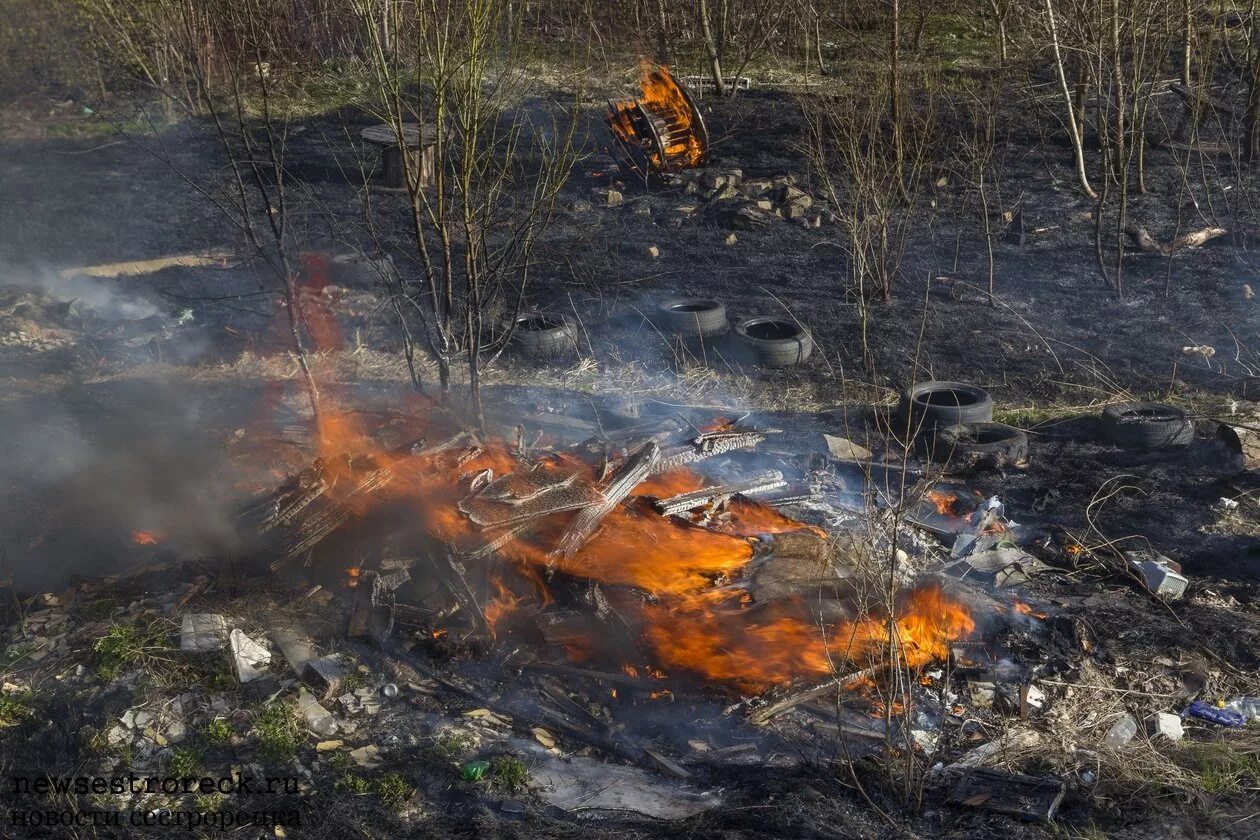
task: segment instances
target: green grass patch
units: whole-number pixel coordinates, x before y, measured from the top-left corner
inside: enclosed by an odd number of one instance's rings
[[[491,759],[489,777],[495,786],[517,794],[525,788],[529,777],[528,770],[521,760],[513,756],[501,755]]]
[[[159,652],[165,650],[167,634],[165,627],[158,621],[145,624],[116,624],[94,642],[92,649],[96,659],[97,674],[103,679],[110,680],[126,669],[143,665]]]
[[[34,717],[35,710],[33,693],[27,691],[0,693],[0,727],[10,727],[18,725]]]
[[[202,743],[211,748],[223,748],[229,746],[233,733],[231,726],[223,718],[215,718],[207,723],[199,732],[199,736]]]
[[[277,763],[289,761],[296,757],[300,745],[302,741],[301,732],[293,710],[286,703],[276,701],[268,705],[259,713],[254,722],[255,741],[259,754],[266,760]]]
[[[201,750],[193,746],[182,746],[174,749],[166,765],[166,771],[169,775],[179,778],[195,777],[200,775],[204,757]]]

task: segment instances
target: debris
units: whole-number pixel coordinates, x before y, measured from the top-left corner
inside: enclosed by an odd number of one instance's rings
[[[220,650],[225,646],[228,630],[224,616],[217,614],[203,614],[185,614],[182,621],[181,636],[181,651],[204,653]]]
[[[344,741],[340,740],[325,740],[317,743],[315,746],[316,752],[326,752],[331,750],[338,749],[344,745]]]
[[[1228,727],[1240,727],[1246,724],[1247,718],[1242,712],[1227,708],[1219,708],[1201,700],[1195,700],[1183,710],[1182,717],[1190,716]]]
[[[1179,573],[1179,566],[1167,557],[1152,551],[1141,550],[1124,551],[1125,557],[1131,568],[1138,576],[1149,591],[1158,596],[1171,600],[1180,598],[1184,593],[1189,580]]]
[[[1066,783],[1062,780],[1009,773],[983,768],[973,768],[962,777],[947,800],[953,804],[979,808],[1032,821],[1051,822],[1066,793]]]
[[[822,434],[831,458],[847,461],[870,462],[874,457],[871,451],[846,438],[826,434]]]
[[[660,255],[660,251],[657,246],[653,245],[648,247],[648,254],[652,257],[657,259]]]
[[[233,660],[233,666],[239,682],[246,683],[262,675],[260,668],[264,667],[270,663],[271,654],[266,648],[246,635],[238,629],[233,629],[228,637]]]
[[[297,703],[297,712],[312,731],[319,735],[327,737],[336,733],[339,728],[336,718],[309,692],[304,688],[300,688]]]
[[[460,767],[461,777],[468,781],[479,781],[484,777],[490,766],[490,762],[484,760],[468,761]]]
[[[380,767],[383,763],[380,757],[380,748],[374,745],[367,745],[351,751],[350,756],[359,766],[368,769],[375,769]]]
[[[1260,697],[1236,697],[1225,704],[1225,708],[1241,713],[1250,719],[1260,718]]]
[[[1175,714],[1164,712],[1158,712],[1147,719],[1146,723],[1148,735],[1153,738],[1162,737],[1172,741],[1178,741],[1183,738],[1184,732],[1181,718]]]
[[[1125,746],[1137,735],[1139,727],[1136,721],[1131,715],[1125,714],[1110,727],[1105,737],[1104,742],[1108,747],[1117,748]]]
[[[655,441],[649,441],[628,457],[599,488],[603,498],[600,502],[579,511],[558,541],[550,557],[554,559],[570,560],[577,552],[594,534],[603,518],[629,495],[653,470],[661,459],[661,450]]]
[[[1260,468],[1260,433],[1256,429],[1222,423],[1217,429],[1217,438],[1225,447],[1241,458],[1243,470],[1251,470]],[[1236,500],[1233,507],[1237,507]]]
[[[677,495],[657,502],[655,506],[663,515],[678,515],[694,509],[720,503],[734,494],[752,496],[787,486],[783,474],[777,470],[765,470],[720,485]]]
[[[1169,256],[1185,248],[1195,248],[1200,247],[1210,240],[1226,234],[1227,230],[1216,227],[1209,227],[1179,235],[1167,243],[1160,243],[1154,240],[1145,228],[1130,224],[1125,230],[1135,246],[1145,252],[1158,253]]]
[[[555,748],[556,742],[553,736],[545,729],[541,727],[532,727],[530,731],[534,736],[536,741],[544,747],[550,750]]]
[[[725,244],[728,246],[733,246],[738,240],[736,233],[730,233],[725,240]]]
[[[384,684],[381,688],[381,695],[388,699],[393,699],[397,697],[399,693],[399,687],[394,683],[390,682]]]
[[[637,768],[602,763],[589,758],[577,757],[566,761],[552,758],[531,771],[530,784],[545,802],[569,812],[631,812],[662,820],[684,819],[709,810],[721,804],[721,799],[713,793],[697,791],[681,782],[661,779]]]
[[[269,634],[273,642],[279,649],[295,674],[302,675],[308,663],[315,658],[313,643],[307,638],[300,634],[296,628],[287,626],[272,629]]]
[[[302,680],[319,692],[322,699],[326,700],[337,692],[343,680],[353,669],[352,663],[346,658],[339,654],[332,654],[309,661],[302,673]]]

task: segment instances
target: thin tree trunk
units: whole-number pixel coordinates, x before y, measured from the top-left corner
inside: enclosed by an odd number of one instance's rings
[[[1071,94],[1068,84],[1060,48],[1056,23],[1052,0],[1045,0],[1056,68],[1067,111],[1069,132],[1073,147],[1077,172],[1082,189],[1090,198],[1097,199],[1097,194],[1090,185],[1086,171],[1081,128],[1077,122]]]
[[[721,56],[716,43],[711,25],[707,0],[699,0],[699,13],[704,45],[709,59],[711,72],[714,82],[716,95],[720,97],[725,95],[725,88],[722,69]]]

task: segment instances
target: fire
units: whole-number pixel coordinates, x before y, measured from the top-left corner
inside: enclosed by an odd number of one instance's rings
[[[913,669],[948,658],[950,643],[974,633],[975,623],[966,605],[948,596],[938,584],[929,584],[902,594],[892,617],[868,616],[824,630],[810,620],[804,604],[790,611],[776,605],[776,615],[759,618],[728,613],[717,614],[697,604],[694,610],[657,621],[648,631],[649,638],[666,665],[682,668],[715,680],[733,682],[754,690],[805,675],[820,677],[833,673],[845,663],[863,665],[897,659]]]
[[[644,62],[642,69],[642,98],[610,104],[607,122],[614,135],[625,163],[642,176],[655,172],[674,170],[704,165],[708,157],[707,133],[696,105],[666,67]]]
[[[469,554],[465,564],[483,564],[490,595],[480,604],[492,634],[510,633],[514,618],[547,606],[553,598],[546,582],[554,574],[644,593],[617,603],[623,619],[640,632],[652,660],[644,672],[655,678],[678,669],[710,681],[758,689],[804,677],[821,677],[860,666],[897,661],[915,668],[948,658],[950,642],[968,636],[976,627],[967,608],[934,584],[901,593],[889,614],[865,616],[830,626],[819,626],[805,601],[750,604],[751,595],[738,583],[753,557],[758,536],[808,527],[751,500],[733,499],[721,532],[660,515],[648,500],[702,488],[704,479],[687,469],[674,469],[648,478],[633,496],[610,511],[593,537],[566,562],[549,555],[574,514],[558,513],[535,521],[528,530],[499,539],[492,553],[474,554],[498,533],[480,530],[458,507],[469,491],[466,478],[486,469],[498,477],[521,470],[520,461],[507,441],[457,442],[428,454],[377,445],[364,413],[336,411],[329,396],[322,414],[319,441],[327,475],[334,484],[359,482],[366,471],[387,469],[390,480],[380,489],[356,499],[362,513],[384,503],[408,512],[424,532]],[[551,640],[580,662],[608,655],[608,650],[593,633]],[[588,481],[598,479],[597,468],[575,454],[561,453],[546,457],[536,468],[577,473]],[[416,422],[404,429],[408,439],[447,440],[451,433]],[[346,570],[349,581],[358,581],[357,569]]]
[[[1043,620],[1048,617],[1046,613],[1035,610],[1031,605],[1016,599],[1012,605],[1014,612],[1026,615],[1031,617]]]
[[[159,532],[143,531],[132,531],[131,539],[135,544],[149,546],[156,545],[164,539],[164,534]]]
[[[946,516],[956,517],[960,515],[959,505],[961,500],[956,495],[940,491],[933,489],[929,489],[926,494],[927,500],[933,504],[938,514]]]

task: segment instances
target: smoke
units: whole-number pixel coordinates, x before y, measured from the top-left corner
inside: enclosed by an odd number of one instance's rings
[[[194,398],[188,387],[176,382],[147,379],[114,381],[95,386],[73,386],[57,394],[10,400],[0,406],[0,434],[8,443],[9,456],[0,462],[0,520],[8,569],[20,589],[59,588],[76,574],[105,575],[137,562],[153,562],[156,554],[169,548],[184,556],[223,554],[235,545],[228,515],[232,505],[231,477],[221,440],[217,441],[202,407],[207,395]],[[141,531],[156,536],[157,549],[136,545],[132,533]]]

